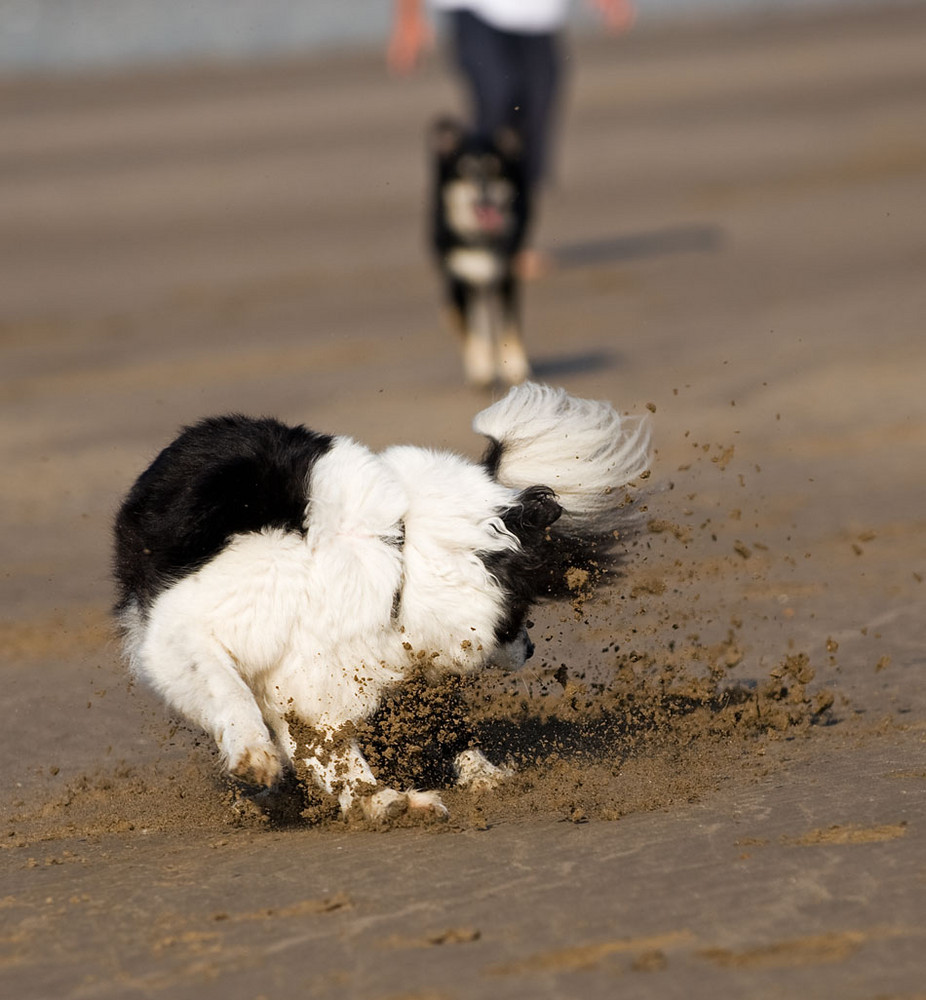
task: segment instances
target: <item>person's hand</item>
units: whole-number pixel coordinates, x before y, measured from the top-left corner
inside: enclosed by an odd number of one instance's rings
[[[600,15],[605,27],[610,33],[619,34],[629,30],[635,22],[636,12],[632,0],[592,0]]]
[[[433,32],[429,21],[422,11],[420,3],[407,0],[397,0],[395,18],[387,50],[387,65],[391,72],[404,76],[414,71],[417,66],[422,51],[433,44]]]

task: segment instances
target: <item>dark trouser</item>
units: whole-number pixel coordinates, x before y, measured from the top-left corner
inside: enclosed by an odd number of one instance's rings
[[[524,141],[526,178],[532,189],[546,175],[550,135],[560,76],[559,42],[555,33],[526,34],[501,31],[489,25],[468,11],[453,11],[450,18],[451,35],[457,61],[470,89],[474,114],[473,127],[488,138],[501,126],[515,127]]]

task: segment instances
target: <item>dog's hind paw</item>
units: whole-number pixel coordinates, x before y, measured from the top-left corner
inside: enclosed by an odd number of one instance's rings
[[[503,781],[513,775],[514,771],[510,768],[497,766],[491,763],[479,750],[470,749],[462,752],[455,758],[454,765],[457,776],[457,786],[475,791],[482,791],[494,789]]]

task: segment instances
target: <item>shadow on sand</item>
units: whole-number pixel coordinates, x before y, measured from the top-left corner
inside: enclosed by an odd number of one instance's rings
[[[655,231],[609,237],[561,245],[551,251],[556,266],[563,269],[593,265],[610,262],[636,260],[683,252],[716,252],[723,243],[723,233],[719,227],[710,225],[689,225],[671,227]]]
[[[586,373],[619,367],[622,359],[620,352],[600,349],[574,353],[532,358],[533,377],[542,380]]]
[[[709,225],[687,225],[640,233],[615,236],[561,245],[551,251],[555,269],[571,269],[616,262],[623,262],[686,252],[717,252],[723,244],[723,233],[720,227]],[[616,351],[598,349],[577,353],[533,358],[534,377],[548,379],[619,367],[623,356]]]

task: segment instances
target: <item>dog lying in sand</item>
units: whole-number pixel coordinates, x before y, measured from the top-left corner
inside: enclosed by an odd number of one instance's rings
[[[627,486],[649,467],[649,429],[645,419],[620,416],[609,404],[572,398],[563,390],[527,383],[475,416],[473,427],[490,440],[482,462],[414,446],[395,446],[376,454],[351,439],[238,415],[210,418],[185,429],[140,476],[118,512],[115,528],[116,613],[130,667],[178,713],[213,737],[232,776],[270,788],[292,767],[298,753],[288,719],[310,726],[321,738],[303,759],[311,776],[347,810],[356,802],[375,821],[409,809],[445,813],[438,792],[381,788],[355,741],[342,735],[375,710],[383,692],[424,660],[434,672],[473,672],[488,664],[519,669],[533,650],[525,625],[531,605],[562,590],[562,568],[602,559],[613,545]],[[491,785],[503,773],[473,747],[456,756],[456,772],[460,785]]]

